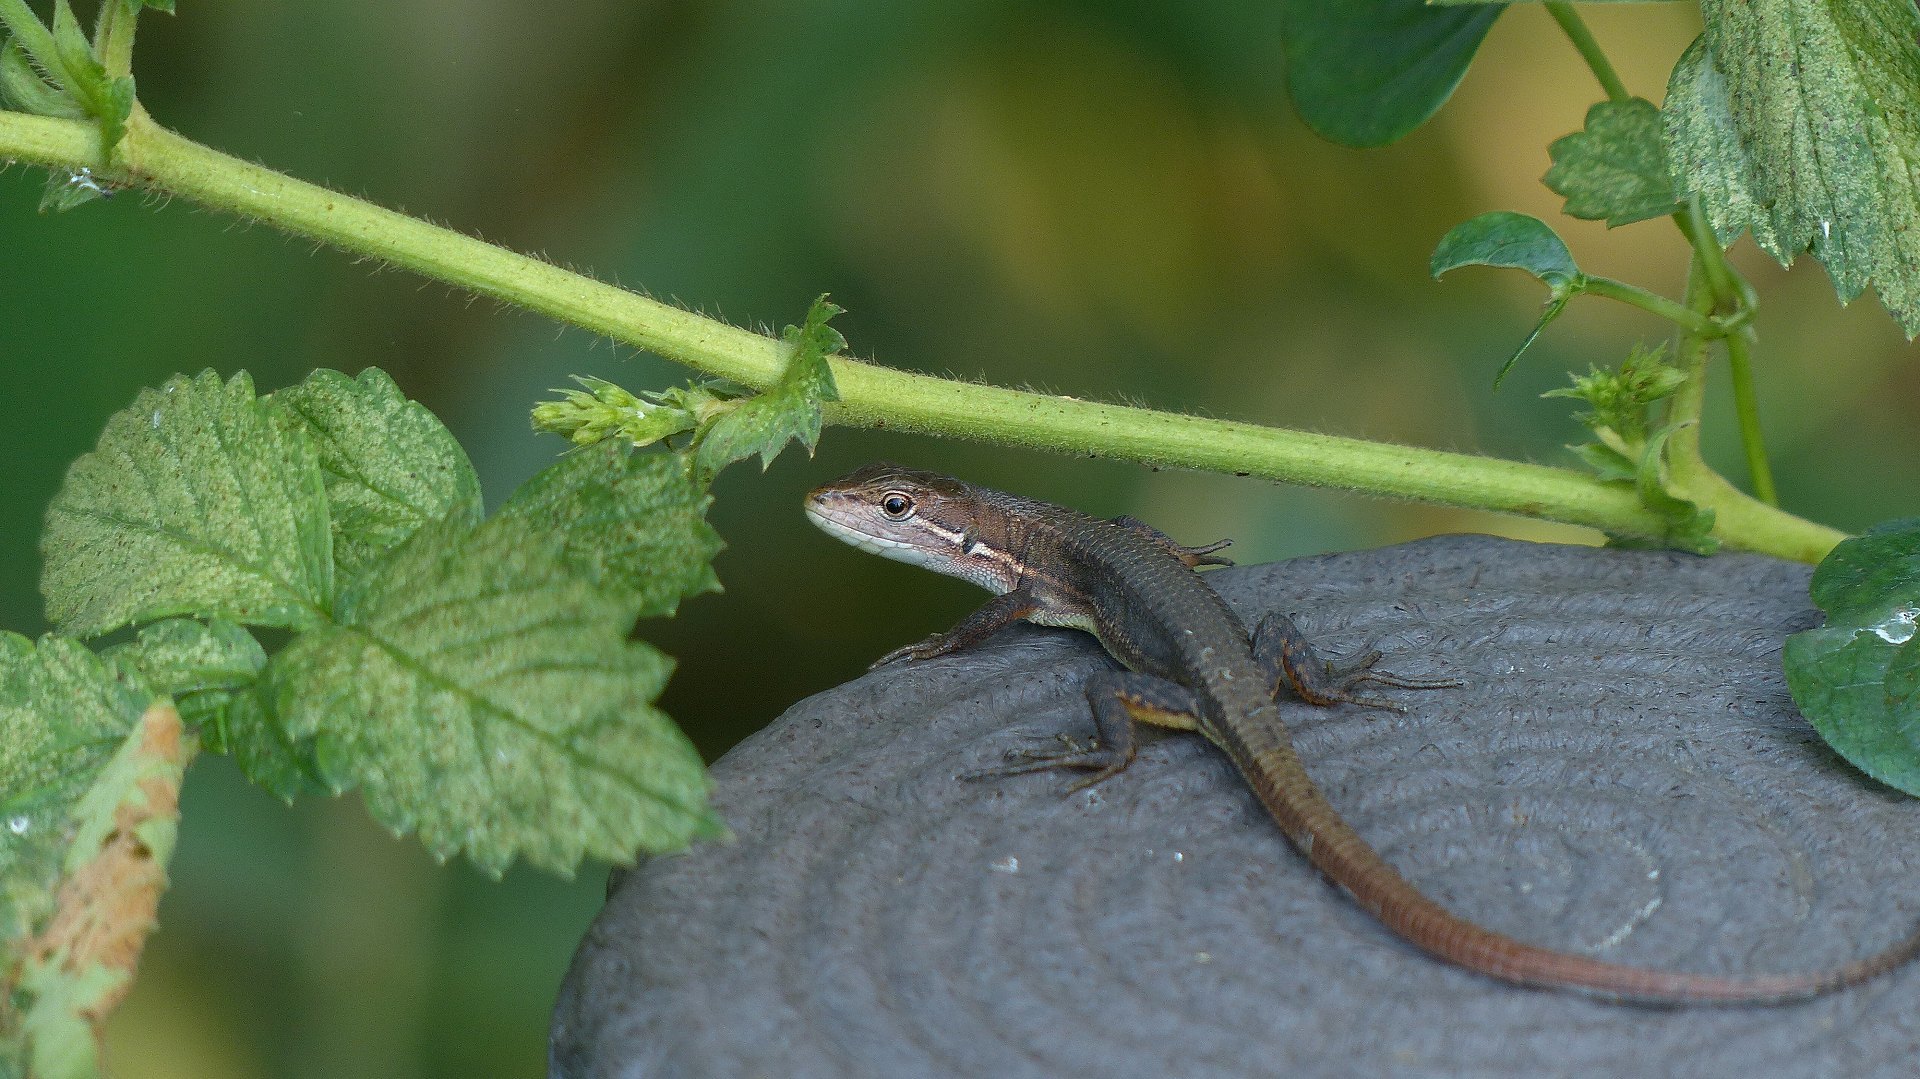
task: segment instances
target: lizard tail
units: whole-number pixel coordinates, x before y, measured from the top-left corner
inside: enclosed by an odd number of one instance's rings
[[[1310,778],[1278,720],[1208,728],[1206,734],[1227,752],[1282,830],[1318,869],[1397,935],[1434,956],[1486,976],[1522,986],[1567,991],[1616,1002],[1652,1006],[1707,1005],[1778,1005],[1798,1002],[1874,978],[1920,955],[1920,931],[1874,955],[1824,971],[1747,977],[1723,977],[1634,967],[1533,945],[1480,926],[1455,915],[1416,889],[1341,818]]]

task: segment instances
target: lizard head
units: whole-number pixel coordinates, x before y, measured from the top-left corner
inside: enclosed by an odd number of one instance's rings
[[[876,462],[811,491],[804,502],[808,519],[832,536],[868,552],[964,579],[996,592],[1010,591],[1017,582],[1017,567],[981,534],[997,516],[971,485],[941,474]]]

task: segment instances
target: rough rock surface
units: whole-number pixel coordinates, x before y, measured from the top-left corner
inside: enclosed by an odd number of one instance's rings
[[[1027,740],[1090,730],[1079,681],[1106,661],[1088,637],[1063,631],[1014,629],[972,653],[885,669],[803,702],[717,763],[718,803],[739,839],[644,864],[625,880],[583,942],[557,1004],[552,1054],[556,1076],[1478,1076],[1489,1075],[1888,1076],[1913,1074],[1920,1045],[1920,968],[1794,1007],[1648,1010],[1505,986],[1432,960],[1387,932],[1309,867],[1274,828],[1218,752],[1191,735],[1151,742],[1126,774],[1070,797],[1059,774],[962,782]],[[1633,964],[1723,974],[1821,969],[1887,947],[1920,921],[1920,803],[1867,780],[1827,750],[1793,708],[1778,667],[1782,638],[1817,621],[1804,593],[1808,568],[1761,558],[1595,550],[1452,536],[1381,550],[1224,571],[1211,579],[1246,616],[1284,609],[1333,657],[1377,646],[1400,674],[1463,678],[1464,689],[1398,694],[1408,714],[1287,707],[1301,755],[1334,804],[1408,877],[1457,912],[1522,939]]]

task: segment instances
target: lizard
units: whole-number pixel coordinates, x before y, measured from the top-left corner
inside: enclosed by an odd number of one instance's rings
[[[1070,790],[1119,775],[1135,757],[1135,721],[1198,733],[1225,753],[1283,833],[1319,871],[1397,936],[1436,958],[1507,983],[1647,1006],[1787,1004],[1846,987],[1892,970],[1920,952],[1920,932],[1877,954],[1822,971],[1742,977],[1676,972],[1633,966],[1527,943],[1457,916],[1408,881],[1341,817],[1315,784],[1294,748],[1275,702],[1283,688],[1307,703],[1400,709],[1396,703],[1355,691],[1366,684],[1425,690],[1460,685],[1453,679],[1405,679],[1377,669],[1378,652],[1339,668],[1321,658],[1286,614],[1268,613],[1252,633],[1197,570],[1229,562],[1215,555],[1227,542],[1188,548],[1134,517],[1104,518],[978,486],[937,473],[877,462],[809,492],[803,508],[814,525],[859,549],[980,584],[995,596],[952,629],[883,655],[872,667],[939,656],[973,647],[1015,621],[1089,631],[1124,669],[1097,672],[1084,683],[1096,730],[1093,743],[1018,754],[1023,760],[988,775],[1066,768],[1087,772]]]

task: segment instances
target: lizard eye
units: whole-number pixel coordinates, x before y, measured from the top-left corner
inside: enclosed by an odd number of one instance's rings
[[[881,499],[879,504],[883,514],[889,519],[897,521],[904,520],[912,514],[914,509],[914,499],[898,491],[888,493]]]

